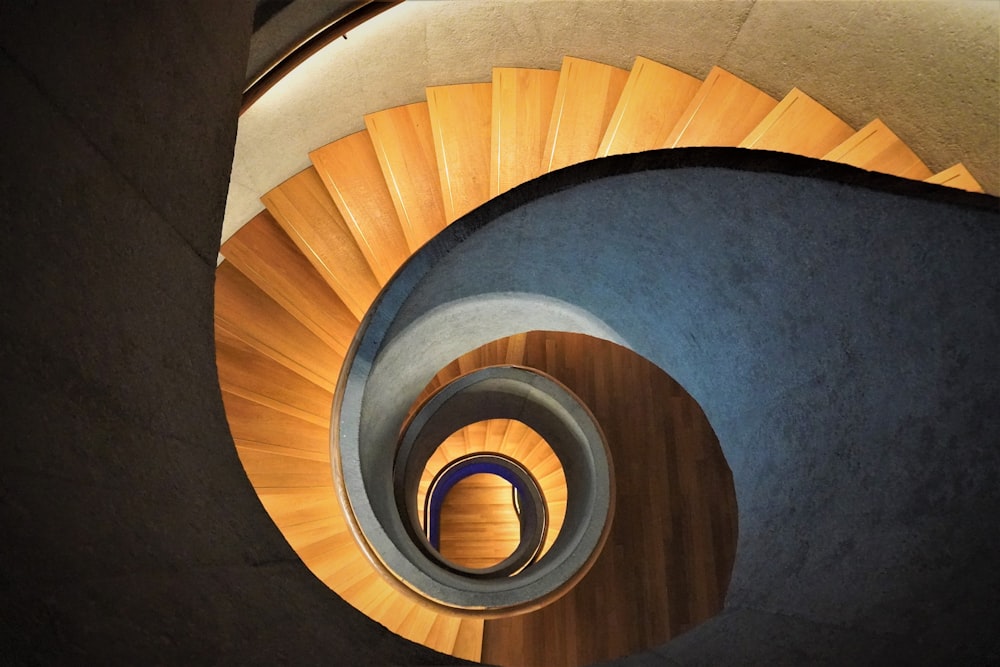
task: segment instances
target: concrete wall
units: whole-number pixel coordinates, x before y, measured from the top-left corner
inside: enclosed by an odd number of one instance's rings
[[[0,465],[0,662],[8,664],[440,664],[448,660],[396,637],[348,607],[306,570],[266,516],[240,466],[224,418],[214,367],[212,287],[253,8],[251,3],[190,1],[175,3],[5,3],[0,22],[0,72],[4,93],[0,154],[3,158],[0,329],[4,418]]]
[[[995,604],[1000,578],[993,556],[1000,548],[994,515],[1000,503],[1000,351],[1000,278],[994,268],[1000,240],[998,200],[787,155],[723,149],[688,149],[596,160],[532,181],[466,216],[442,232],[402,269],[372,316],[358,355],[364,383],[349,389],[344,408],[359,406],[363,437],[382,442],[435,371],[454,356],[455,348],[472,349],[498,336],[534,329],[562,329],[618,340],[674,376],[705,410],[732,470],[739,510],[739,543],[724,614],[630,664],[734,665],[869,664],[986,664],[1000,656]]]

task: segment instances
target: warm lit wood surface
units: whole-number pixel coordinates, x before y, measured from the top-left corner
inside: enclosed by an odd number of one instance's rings
[[[283,229],[328,284],[357,318],[362,317],[378,292],[379,286],[367,263],[315,169],[310,167],[263,195],[261,200]]]
[[[343,357],[309,330],[229,263],[224,261],[217,269],[215,292],[216,326],[224,329],[250,346],[310,381],[330,391],[334,390],[341,366]]]
[[[542,162],[542,172],[549,172],[573,164],[594,158],[629,75],[629,71],[604,64],[567,56],[563,60]]]
[[[534,332],[527,335],[523,363],[552,374],[579,396],[594,412],[607,437],[614,461],[617,490],[615,519],[607,545],[593,567],[576,588],[555,603],[530,614],[485,622],[484,662],[506,665],[578,665],[622,655],[657,645],[710,617],[721,608],[735,552],[736,536],[736,509],[731,477],[712,430],[695,402],[667,375],[638,356],[608,342],[572,334]],[[496,362],[507,354],[503,345],[490,344]],[[475,354],[480,363],[491,361],[482,350]]]
[[[310,159],[323,182],[380,285],[384,285],[409,256],[410,251],[387,186],[382,176],[380,164],[367,129],[338,140],[310,153]]]
[[[332,391],[323,388],[268,357],[219,327],[215,331],[216,357],[220,386],[223,390],[324,427],[329,427],[332,406]]]
[[[366,115],[364,120],[381,167],[382,172],[411,251],[415,251],[446,226],[445,211],[437,169],[432,129],[427,102],[419,102]]]
[[[451,222],[490,199],[490,154],[492,107],[492,83],[475,83],[429,87],[426,91],[439,178],[447,223]]]
[[[327,288],[323,280],[269,213],[265,210],[241,228],[222,248],[222,252],[228,261],[310,330],[341,355],[345,355],[358,325],[358,320],[337,295]]]
[[[496,196],[539,175],[560,74],[556,71],[520,68],[493,68],[492,128],[491,137],[491,195]]]
[[[520,540],[520,526],[518,516],[513,506],[512,485],[497,475],[487,474],[476,474],[462,480],[449,491],[442,506],[440,518],[440,553],[446,560],[461,566],[477,569],[493,566],[510,556],[518,547]]]
[[[777,105],[777,101],[747,82],[719,67],[713,67],[696,94],[661,146],[667,148],[693,146],[736,146]]]
[[[419,522],[425,526],[424,508],[427,492],[435,476],[449,463],[465,455],[482,452],[493,452],[507,456],[521,463],[535,478],[544,497],[549,515],[549,522],[541,554],[546,553],[558,535],[565,519],[567,492],[565,475],[560,461],[546,441],[531,428],[519,421],[503,419],[493,419],[466,426],[447,438],[438,447],[428,460],[418,485],[416,504]],[[438,382],[446,382],[458,377],[461,373],[456,369],[453,374],[449,372]],[[507,349],[493,345],[492,350],[501,350],[496,358],[507,358]],[[516,337],[522,341],[521,346],[515,345],[514,349],[523,349],[524,335]],[[482,352],[477,352],[477,358],[487,359]]]
[[[875,119],[849,138],[826,154],[823,159],[844,163],[871,171],[875,171],[913,179],[925,179],[931,176],[931,172],[915,153],[879,119]]]
[[[797,88],[793,88],[782,100],[740,143],[739,147],[787,152],[816,158],[820,158],[854,134],[854,130],[829,110]]]
[[[925,179],[927,182],[949,186],[973,192],[984,192],[983,188],[962,163],[959,163]]]
[[[662,146],[700,87],[701,80],[670,67],[642,57],[637,57],[597,153],[597,157],[655,149]]]

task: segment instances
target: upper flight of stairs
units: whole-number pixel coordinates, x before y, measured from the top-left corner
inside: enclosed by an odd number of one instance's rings
[[[491,82],[429,87],[426,100],[365,115],[365,129],[310,152],[312,166],[261,196],[265,209],[224,243],[216,280],[216,336],[219,377],[230,427],[241,459],[262,503],[304,563],[337,594],[394,632],[448,654],[478,660],[483,646],[483,619],[444,612],[399,593],[373,569],[351,537],[337,500],[330,464],[329,431],[333,394],[343,361],[361,319],[381,289],[408,257],[447,225],[485,201],[544,173],[592,158],[651,149],[688,146],[734,146],[794,153],[978,192],[981,187],[961,163],[934,175],[897,135],[877,119],[856,131],[796,87],[779,101],[717,66],[703,81],[639,56],[630,71],[566,56],[560,71],[496,67]],[[528,464],[546,488],[554,518],[565,505],[565,480],[559,492],[557,459],[541,438],[532,438],[515,422],[491,429],[468,427],[431,459],[434,470],[466,452],[504,450]],[[428,390],[476,367],[474,357],[443,369]],[[521,362],[516,336],[499,358]]]

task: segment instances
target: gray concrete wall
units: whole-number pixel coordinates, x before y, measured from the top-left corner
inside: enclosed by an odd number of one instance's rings
[[[725,614],[633,664],[983,664],[1000,656],[995,604],[1000,580],[994,557],[1000,545],[994,512],[1000,504],[1000,278],[994,266],[1000,243],[998,200],[791,156],[724,149],[694,149],[598,160],[538,179],[479,209],[441,233],[403,269],[373,317],[361,349],[370,372],[360,412],[376,442],[383,423],[389,430],[436,369],[451,359],[457,346],[470,350],[498,336],[539,328],[561,328],[619,340],[678,379],[705,410],[733,472],[741,532]],[[450,350],[426,342],[446,330]]]
[[[0,468],[0,663],[18,664],[440,664],[449,660],[395,637],[339,600],[302,565],[262,509],[238,461],[224,418],[214,366],[212,291],[253,3],[191,1],[174,3],[5,2],[0,23],[0,75],[4,92],[0,153],[3,157],[0,326],[3,418]]]

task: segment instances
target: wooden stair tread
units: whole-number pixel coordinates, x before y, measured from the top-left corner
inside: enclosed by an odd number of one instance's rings
[[[381,170],[379,160],[367,130],[361,130],[309,153],[310,159],[379,284],[384,286],[410,254],[410,249]]]
[[[328,425],[332,407],[332,392],[317,385],[258,351],[222,329],[216,327],[216,360],[220,385],[222,389],[318,425]]]
[[[454,649],[459,633],[461,629],[462,617],[445,614],[438,614],[434,621],[432,626],[425,639],[425,645],[442,653],[451,654]]]
[[[237,446],[240,459],[248,476],[255,487],[313,486],[332,483],[332,475],[328,461],[317,461],[280,455],[253,449],[247,449]]]
[[[341,510],[333,490],[329,489],[315,492],[300,496],[293,501],[288,500],[289,496],[266,494],[261,494],[262,503],[269,514],[275,521],[280,523],[283,532],[302,524],[307,524],[320,519],[326,519],[342,526],[344,531],[348,530],[341,515]]]
[[[853,135],[826,154],[823,159],[839,162],[871,171],[875,171],[913,179],[925,179],[932,176],[931,172],[915,153],[893,132],[880,119],[875,119]]]
[[[391,603],[380,612],[379,622],[396,634],[410,612],[417,607],[417,603],[411,599],[400,596],[393,598]]]
[[[418,249],[446,226],[446,216],[437,169],[433,135],[427,102],[418,102],[365,115],[364,119],[382,171],[411,252]]]
[[[426,640],[439,614],[418,604],[412,608],[400,624],[396,632],[401,636],[415,642],[423,644]]]
[[[446,217],[448,224],[490,199],[490,154],[492,107],[492,83],[473,83],[428,87],[426,91],[437,165]]]
[[[345,355],[358,325],[358,319],[335,293],[331,291],[320,276],[266,209],[245,225],[222,246],[222,252],[228,261],[332,348]]]
[[[542,172],[548,172],[595,157],[629,75],[629,71],[601,63],[565,56],[563,61],[542,161]]]
[[[348,531],[343,521],[328,513],[330,508],[323,504],[313,504],[309,513],[302,513],[297,516],[295,521],[287,523],[282,529],[283,533],[292,540],[300,540],[314,543],[320,539],[341,538]],[[327,513],[320,516],[321,512]]]
[[[664,142],[663,147],[669,148],[693,146],[736,146],[778,104],[776,100],[740,78],[721,68],[716,66],[710,72]]]
[[[480,661],[482,657],[484,626],[484,619],[466,618],[461,621],[461,627],[452,652],[453,655],[467,660]]]
[[[539,175],[560,75],[559,71],[521,68],[493,68],[493,86],[490,161],[490,196],[496,196]]]
[[[325,453],[320,449],[313,447],[293,446],[300,443],[292,442],[281,444],[276,444],[254,439],[234,437],[234,443],[242,449],[250,451],[258,451],[292,458],[329,463],[329,453]]]
[[[342,361],[342,357],[226,261],[217,268],[215,291],[216,325],[250,346],[312,382],[332,392],[335,388]]]
[[[333,290],[358,319],[362,318],[377,294],[380,287],[370,267],[314,167],[309,167],[268,192],[261,199],[274,218]]]
[[[984,190],[982,186],[962,163],[959,163],[925,179],[926,182],[938,184],[974,192],[983,193]]]
[[[673,68],[640,56],[636,58],[619,100],[597,152],[597,157],[655,149],[663,146],[669,135],[697,92],[702,82],[698,79]]]
[[[371,618],[377,620],[380,618],[378,609],[394,598],[399,596],[399,593],[378,576],[370,585],[369,590],[363,599],[357,601],[356,607]]]
[[[740,147],[786,152],[819,159],[851,136],[855,131],[829,110],[797,88],[793,88],[740,143]]]

